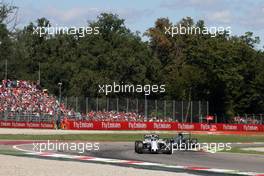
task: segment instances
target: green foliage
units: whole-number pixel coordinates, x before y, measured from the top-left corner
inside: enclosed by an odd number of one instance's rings
[[[99,28],[100,33],[96,35],[87,35],[83,36],[62,34],[52,35],[45,34],[41,37],[33,32],[35,27],[52,25],[44,18],[38,19],[35,23],[31,23],[22,29],[11,32],[6,28],[7,24],[1,19],[0,24],[0,77],[4,80],[5,60],[8,59],[8,79],[38,80],[39,67],[41,72],[41,85],[46,88],[52,93],[59,95],[58,83],[63,82],[62,91],[64,96],[103,96],[98,93],[98,84],[126,83],[137,84],[166,84],[166,94],[151,94],[150,98],[168,98],[180,100],[209,100],[212,113],[232,115],[239,113],[258,113],[263,112],[264,106],[263,96],[264,90],[264,52],[255,50],[254,46],[259,42],[259,38],[254,36],[251,31],[242,36],[229,36],[225,34],[218,34],[213,38],[209,34],[177,35],[173,37],[165,33],[165,28],[174,25],[204,27],[205,23],[201,20],[196,23],[189,16],[174,24],[166,18],[159,18],[151,28],[145,32],[149,42],[144,42],[138,34],[130,31],[125,25],[124,20],[113,14],[102,13],[95,21],[89,22],[89,26]],[[117,94],[109,96],[127,96],[144,98],[139,94]],[[7,14],[1,18],[7,18]]]

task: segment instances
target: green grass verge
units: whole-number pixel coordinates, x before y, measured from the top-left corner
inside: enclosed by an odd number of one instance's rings
[[[264,155],[264,152],[257,151],[251,150],[243,150],[243,148],[239,147],[232,147],[232,149],[228,151],[226,150],[222,151],[222,152],[237,153],[249,154],[253,154]]]
[[[0,154],[6,155],[19,156],[26,156],[26,154],[23,154],[25,153],[20,151],[8,149],[0,149]]]
[[[115,142],[116,141],[131,141],[139,140],[143,138],[143,134],[74,134],[52,135],[36,135],[16,134],[0,134],[0,140],[61,140],[63,141],[68,140],[89,141],[111,141]],[[234,142],[264,142],[264,135],[260,136],[249,136],[227,135],[192,135],[192,137],[197,138],[199,142],[221,142],[225,143],[229,142],[233,143]],[[162,138],[169,138],[175,136],[171,134],[163,134],[159,136]]]

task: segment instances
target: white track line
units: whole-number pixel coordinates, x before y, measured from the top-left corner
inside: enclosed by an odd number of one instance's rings
[[[67,159],[71,159],[81,161],[93,161],[105,163],[117,163],[121,164],[130,165],[148,166],[155,167],[172,168],[184,170],[188,171],[204,171],[214,173],[233,174],[242,175],[257,176],[264,175],[259,173],[253,172],[242,172],[235,170],[224,169],[210,168],[197,167],[185,166],[179,166],[163,164],[159,163],[146,162],[140,161],[124,160],[105,158],[101,158],[86,156],[71,155],[65,154],[52,153],[38,152],[27,150],[20,148],[22,146],[27,144],[21,144],[19,145],[14,145],[13,148],[20,151],[25,152],[25,154],[29,155],[33,155],[43,157],[62,158]]]

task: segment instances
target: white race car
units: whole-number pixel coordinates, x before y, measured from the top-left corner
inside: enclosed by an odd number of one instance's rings
[[[159,135],[155,134],[147,134],[149,135],[144,135],[144,140],[142,141],[135,141],[135,152],[140,154],[145,153],[161,153],[172,154],[172,147],[173,143],[169,140],[171,139],[161,139],[160,140]]]

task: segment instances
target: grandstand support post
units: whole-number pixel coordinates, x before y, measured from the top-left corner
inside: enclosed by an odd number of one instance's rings
[[[136,100],[136,111],[138,115],[138,97]]]
[[[193,101],[191,101],[191,105],[190,106],[191,110],[190,114],[191,118],[190,116],[190,121],[192,124],[193,120]]]
[[[98,112],[98,97],[96,97],[96,112]]]
[[[60,82],[58,83],[59,87],[59,104],[61,104],[61,95],[62,83]]]
[[[145,107],[144,105],[145,109],[145,122],[147,119],[147,107],[148,109],[147,104],[147,96],[145,94]]]
[[[117,97],[116,102],[117,108],[117,112],[119,112],[119,99]]]
[[[18,115],[18,121],[21,121],[21,110],[19,108]]]
[[[33,113],[33,109],[31,107],[30,112],[30,114],[28,120],[28,122],[31,122],[32,120]]]
[[[127,97],[126,107],[126,111],[128,114],[129,108],[129,99]]]
[[[7,58],[5,61],[5,80],[7,80]]]
[[[39,61],[39,65],[38,76],[38,83],[40,86],[41,80],[41,76],[40,67],[40,63]]]
[[[166,100],[164,100],[164,115],[163,119],[167,118],[166,117],[166,113],[167,115],[166,110]]]
[[[60,129],[60,123],[61,119],[60,114],[61,116],[60,112],[61,114],[60,110],[61,102],[61,95],[62,83],[60,82],[58,83],[59,89],[59,108],[57,108],[57,112],[56,110],[57,114],[58,117],[57,118],[59,126]]]
[[[75,104],[76,108],[75,106],[76,112],[78,112],[78,97],[75,97]]]
[[[217,118],[217,114],[215,114],[215,123],[219,122],[218,121]]]
[[[158,110],[157,103],[157,99],[155,99],[155,115],[157,118],[158,114]]]
[[[106,97],[106,102],[107,100],[106,104],[107,102],[107,113],[109,110],[109,99],[110,98]]]
[[[175,100],[173,100],[173,121],[175,121]]]
[[[199,123],[201,123],[201,101],[198,101],[198,107],[199,119]]]
[[[67,110],[68,107],[68,97],[66,95],[64,104]]]
[[[88,107],[89,99],[90,98],[86,97],[86,109],[85,107],[86,111],[86,113],[87,115],[89,110]]]
[[[260,114],[260,118],[261,118],[260,124],[263,124],[263,118],[262,114]]]
[[[183,102],[182,100],[181,105],[181,109],[182,113],[181,111],[182,117],[181,123],[182,122],[183,122],[184,117],[183,110],[183,105],[184,107]]]
[[[209,101],[207,101],[207,115],[209,115]]]
[[[248,121],[247,114],[245,114],[246,123],[248,123]]]

